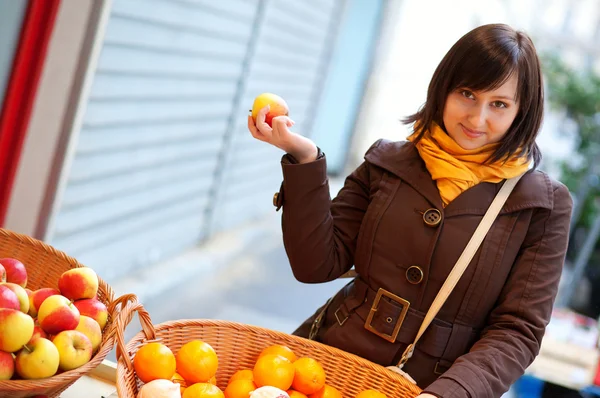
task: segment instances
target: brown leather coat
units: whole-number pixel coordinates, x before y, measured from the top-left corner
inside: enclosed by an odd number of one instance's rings
[[[355,266],[358,276],[335,296],[328,308],[316,339],[385,366],[397,363],[407,344],[411,343],[431,303],[502,184],[482,183],[464,192],[444,209],[436,186],[412,143],[379,140],[369,149],[362,164],[346,179],[344,187],[334,200],[330,200],[325,157],[306,164],[294,164],[290,156],[284,156],[282,163],[284,179],[277,202],[283,209],[282,222],[284,243],[295,277],[304,283],[319,283],[334,280]],[[566,252],[572,201],[567,188],[540,171],[525,175],[514,190],[468,268],[434,321],[417,345],[415,352],[404,368],[425,391],[441,397],[500,397],[535,358],[551,313]],[[372,312],[378,291],[384,294]],[[373,320],[366,322],[370,312]]]

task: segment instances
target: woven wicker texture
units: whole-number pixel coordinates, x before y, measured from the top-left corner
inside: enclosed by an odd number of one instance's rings
[[[209,343],[215,350],[219,359],[217,378],[218,386],[224,389],[228,380],[237,370],[252,369],[257,358],[262,349],[273,344],[282,344],[288,346],[298,357],[309,356],[319,361],[326,372],[326,383],[336,387],[345,398],[352,398],[365,389],[377,389],[389,398],[414,398],[422,391],[401,376],[367,360],[326,345],[295,336],[263,328],[228,321],[210,320],[186,320],[172,321],[153,326],[147,311],[138,303],[133,303],[118,316],[116,330],[117,358],[117,387],[120,398],[135,398],[141,385],[133,369],[132,360],[137,350],[145,343],[157,340],[165,344],[175,353],[187,342],[196,339]],[[125,345],[123,332],[130,321],[136,311],[143,329]]]
[[[34,290],[45,287],[58,288],[58,280],[62,273],[73,268],[84,267],[78,261],[42,242],[33,238],[4,229],[0,229],[0,258],[12,257],[19,260],[26,266],[28,277],[27,288]],[[46,379],[34,380],[18,380],[0,381],[0,397],[18,398],[38,395],[47,395],[51,398],[55,398],[78,379],[99,365],[114,346],[114,316],[119,309],[114,300],[114,294],[110,286],[99,277],[98,299],[109,307],[109,318],[103,334],[103,340],[99,349],[90,362],[77,369],[62,373]]]

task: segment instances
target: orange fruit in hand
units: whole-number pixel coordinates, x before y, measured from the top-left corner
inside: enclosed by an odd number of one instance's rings
[[[295,370],[295,374],[292,385],[293,389],[307,395],[313,394],[324,387],[326,377],[325,372],[319,362],[312,358],[305,357],[299,359],[293,363]]]
[[[287,391],[287,395],[288,394],[290,398],[308,398],[306,395],[300,392],[291,389]]]
[[[208,383],[196,383],[186,388],[182,397],[183,398],[224,398],[223,392],[216,386],[212,384]]]
[[[253,381],[240,379],[241,380],[236,380],[229,384],[224,391],[225,398],[248,398],[251,392],[255,390],[256,386]]]
[[[278,355],[267,354],[259,358],[256,362],[253,370],[254,382],[257,387],[270,386],[278,388],[284,391],[290,389],[294,378],[295,370],[293,363],[286,358]]]
[[[158,379],[163,379],[170,380],[176,371],[176,362],[175,357],[170,349],[164,344],[153,342],[142,346],[137,352],[134,357],[133,363],[135,372],[139,379],[145,383]]]
[[[200,383],[206,383],[215,375],[218,367],[218,358],[216,352],[209,344],[199,340],[194,340],[187,343],[181,347],[176,356],[177,371],[189,384]]]
[[[331,386],[326,384],[322,389],[313,394],[309,395],[309,398],[343,398],[341,393],[335,388]]]
[[[245,369],[243,370],[239,370],[234,373],[230,379],[229,382],[230,383],[237,380],[248,380],[252,381],[254,380],[253,371],[249,369]]]
[[[297,357],[291,349],[286,346],[282,345],[273,345],[266,348],[260,353],[259,358],[265,355],[279,355],[284,357],[288,359],[292,363],[296,361]]]
[[[361,392],[354,398],[387,398],[386,395],[376,390],[366,390]]]

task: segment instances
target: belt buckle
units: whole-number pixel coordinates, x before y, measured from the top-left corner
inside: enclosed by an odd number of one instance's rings
[[[348,318],[348,316],[344,317],[341,321],[340,318],[339,312],[341,307],[334,312],[334,314],[336,319],[339,325],[341,326],[345,323]]]
[[[377,292],[364,326],[367,330],[392,343],[395,342],[410,305],[410,302],[380,287]],[[384,296],[401,305],[402,305],[402,309],[394,327],[392,334],[383,333],[374,328],[371,324],[375,314],[378,310],[378,308],[381,298]]]

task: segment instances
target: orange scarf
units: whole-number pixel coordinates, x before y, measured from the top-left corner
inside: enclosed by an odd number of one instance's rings
[[[525,158],[513,158],[504,162],[484,163],[494,152],[499,144],[489,144],[474,150],[468,150],[464,149],[436,124],[432,124],[432,129],[415,145],[418,151],[434,181],[436,181],[444,205],[448,204],[463,192],[481,182],[488,182],[497,183],[503,180],[520,175],[527,171],[529,167],[529,160]],[[407,138],[413,142],[416,135],[416,133]]]

